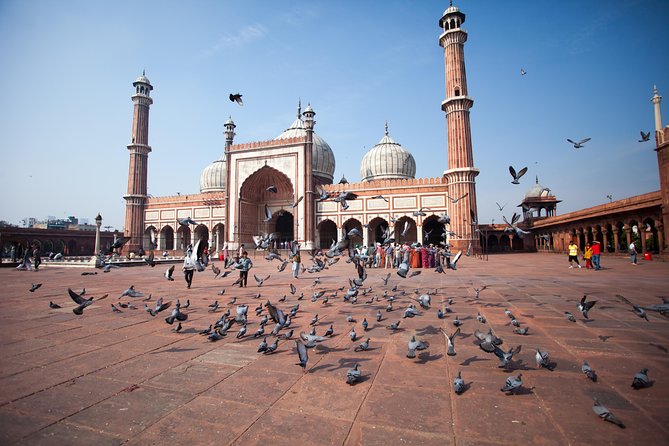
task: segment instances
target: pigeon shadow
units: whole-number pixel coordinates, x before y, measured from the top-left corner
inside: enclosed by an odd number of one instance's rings
[[[655,347],[660,350],[664,352],[665,354],[669,354],[669,350],[665,347],[661,345],[653,343],[648,343],[649,346],[651,346]]]
[[[459,337],[461,339],[465,339],[472,336],[474,334],[472,333],[468,333],[466,334],[462,332],[461,332],[456,336]]]
[[[599,335],[598,337],[602,342],[606,342],[609,339],[615,337],[613,336],[607,336]]]
[[[531,319],[535,318],[535,316],[530,314],[522,314],[520,315],[527,318],[531,318]]]
[[[484,361],[488,361],[491,359],[484,358],[480,358],[476,355],[475,355],[464,360],[460,365],[464,366],[468,366],[475,362]]]
[[[190,327],[192,328],[184,329],[186,330],[182,330],[178,333],[186,334],[191,333],[198,333],[202,330],[195,330],[197,329]]]
[[[314,349],[319,353],[322,354],[347,351],[349,349],[347,348],[343,348],[329,347],[318,343]]]
[[[533,395],[534,393],[533,391],[535,387],[528,388],[524,387],[520,387],[519,389],[514,392],[510,393],[510,395]]]
[[[166,350],[163,350],[150,352],[151,354],[172,353],[178,353],[198,350],[194,348],[178,348],[174,347]]]
[[[441,331],[439,329],[431,325],[417,330],[416,333],[419,336],[421,336],[433,334],[437,334]]]
[[[444,356],[443,354],[439,354],[433,355],[429,354],[429,352],[422,352],[417,355],[418,359],[419,360],[415,362],[419,364],[424,364],[428,362],[433,361],[440,359]]]

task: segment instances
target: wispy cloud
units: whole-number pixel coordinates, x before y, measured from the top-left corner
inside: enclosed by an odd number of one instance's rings
[[[227,49],[237,49],[249,43],[264,38],[268,33],[268,29],[261,24],[246,25],[237,32],[233,34],[228,33],[221,36],[216,43],[201,52],[201,57],[208,57],[214,54]]]

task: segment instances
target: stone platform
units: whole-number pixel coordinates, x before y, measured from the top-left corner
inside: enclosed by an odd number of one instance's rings
[[[45,266],[39,273],[0,269],[3,291],[0,300],[0,444],[52,445],[153,444],[391,445],[398,444],[644,444],[667,444],[669,425],[669,319],[649,312],[650,323],[638,317],[614,296],[618,293],[643,306],[662,302],[658,296],[669,297],[669,264],[643,261],[636,267],[619,257],[602,257],[603,270],[568,269],[566,256],[549,254],[492,255],[488,261],[462,257],[458,270],[440,274],[424,269],[419,276],[403,280],[393,272],[386,288],[380,280],[388,271],[371,269],[364,285],[374,290],[354,305],[342,302],[343,290],[326,305],[309,300],[314,291],[340,289],[355,272],[344,260],[327,270],[293,279],[289,270],[277,273],[278,262],[269,263],[257,256],[253,273],[271,278],[259,289],[251,276],[248,289],[230,287],[237,274],[216,280],[210,270],[195,274],[193,287],[188,291],[177,266],[174,283],[163,279],[164,267],[125,268],[83,277],[80,270]],[[285,310],[298,302],[288,291],[291,282],[305,295],[291,329],[308,332],[312,316],[319,314],[318,335],[333,323],[336,335],[310,351],[306,374],[296,365],[295,342],[281,340],[276,355],[257,354],[259,340],[252,337],[260,322],[253,309],[268,299]],[[154,318],[144,311],[142,298],[130,299],[139,309],[113,313],[109,306],[131,285],[155,299],[190,301],[189,317],[178,334],[164,320],[164,313]],[[224,340],[212,343],[197,333],[219,319],[233,297],[250,305],[247,337],[236,339],[236,325]],[[497,368],[498,360],[474,344],[473,330],[491,328],[504,340],[503,347],[523,345],[513,372]],[[402,319],[402,311],[411,301],[415,289],[435,291],[431,309],[412,319]],[[110,295],[76,317],[67,287],[91,296]],[[626,430],[599,420],[591,408],[594,395],[627,424]],[[455,315],[464,323],[456,342],[457,356],[447,356],[444,332],[452,332]],[[499,391],[507,377],[522,372],[524,391],[510,397]],[[633,375],[646,366],[654,386],[636,391],[630,387]],[[414,359],[406,359],[407,342],[413,335],[431,344]],[[586,322],[575,308],[583,293],[598,301]],[[548,351],[556,370],[535,369],[535,347]],[[371,295],[382,295],[384,290],[396,295],[394,312],[385,312],[386,300],[365,304]],[[504,309],[509,308],[529,331],[527,337],[514,334]],[[352,387],[345,383],[346,370],[359,362],[364,379]],[[452,383],[459,370],[469,387],[463,395],[453,394]],[[586,379],[580,369],[586,359],[599,375],[597,384]],[[453,314],[438,320],[436,312],[451,297]],[[369,352],[353,352],[366,336],[371,337]],[[362,339],[352,343],[347,335],[353,324]],[[385,326],[400,320],[401,331],[391,332]],[[210,314],[207,306],[218,299],[222,307]],[[565,310],[578,316],[575,324],[564,319]],[[487,325],[476,322],[477,311],[488,319]],[[488,285],[476,301],[474,288]],[[39,282],[44,286],[30,294],[30,284]],[[370,330],[364,334],[360,322],[366,317]],[[62,305],[63,309],[49,309],[49,300]],[[379,324],[374,318],[378,309],[384,316]],[[358,321],[354,324],[345,322],[349,313]],[[276,301],[287,293],[286,302]]]

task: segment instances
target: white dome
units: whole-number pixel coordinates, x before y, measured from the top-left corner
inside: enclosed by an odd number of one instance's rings
[[[360,168],[361,181],[368,181],[382,179],[411,179],[415,178],[416,167],[415,160],[411,153],[404,148],[389,137],[386,123],[385,136],[363,157]]]
[[[215,161],[204,169],[200,178],[200,193],[213,192],[224,192],[226,189],[226,165],[225,160],[222,158]]]
[[[536,178],[535,184],[526,192],[525,197],[526,199],[531,198],[541,198],[551,196],[550,189],[545,187],[538,183],[538,178]]]
[[[313,135],[312,158],[313,166],[313,174],[324,179],[329,183],[333,182],[335,167],[335,158],[333,152],[328,143],[314,132]],[[288,129],[275,138],[274,140],[306,136],[306,129],[302,120],[299,114],[298,108],[298,116]]]

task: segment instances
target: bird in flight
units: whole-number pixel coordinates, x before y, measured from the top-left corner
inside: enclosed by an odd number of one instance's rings
[[[243,106],[242,96],[244,95],[238,93],[236,94],[230,94],[229,97],[230,101],[235,102],[241,106]]]
[[[508,203],[503,204],[505,205],[499,206],[501,205],[497,202],[495,202],[499,210],[500,211],[504,210],[503,209]]]
[[[455,204],[460,200],[464,198],[468,195],[468,192],[458,198],[454,198],[446,194],[447,198],[449,198],[453,204]]]
[[[522,76],[526,75],[526,69],[525,71],[522,67],[520,70],[521,77]]]
[[[572,144],[573,144],[574,148],[578,149],[584,147],[584,144],[590,140],[591,138],[588,137],[576,142],[568,138],[567,141]]]
[[[642,131],[640,131],[640,134],[642,139],[637,142],[646,142],[650,140],[650,132],[645,133]]]
[[[519,179],[528,171],[527,167],[522,168],[520,171],[516,172],[513,166],[509,166],[509,171],[513,178],[512,184],[519,184]]]
[[[277,187],[273,185],[271,185],[265,189],[269,192],[275,193],[275,195],[278,191]]]

